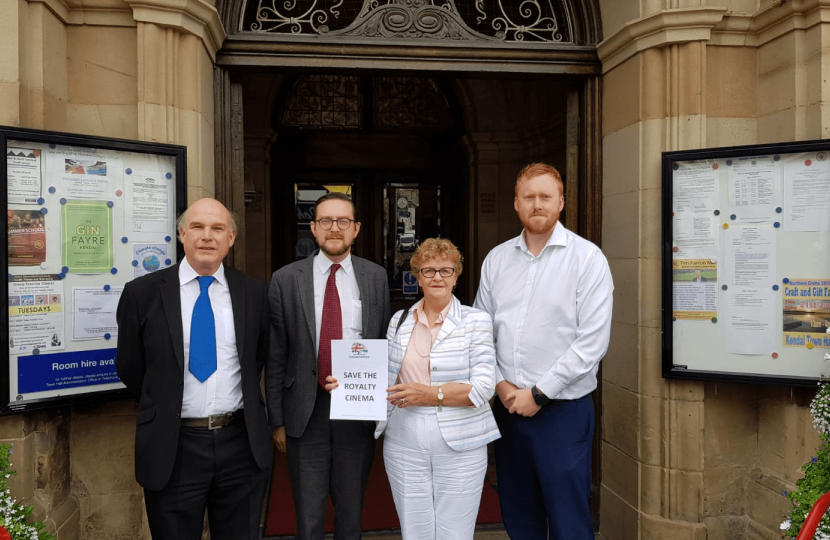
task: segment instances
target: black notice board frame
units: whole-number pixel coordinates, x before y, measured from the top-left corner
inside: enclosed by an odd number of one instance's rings
[[[0,126],[0,146],[7,157],[7,166],[0,168],[0,205],[7,210],[9,218],[2,221],[0,233],[9,251],[9,230],[14,211],[9,203],[9,144],[45,149],[38,152],[38,173],[41,177],[41,196],[32,210],[40,213],[40,206],[55,206],[54,198],[61,195],[61,188],[52,188],[47,195],[47,185],[54,179],[43,179],[44,168],[50,149],[56,153],[75,151],[80,155],[102,155],[112,157],[111,170],[115,170],[114,163],[123,164],[122,175],[133,173],[127,167],[134,162],[143,167],[156,162],[158,170],[149,174],[167,179],[164,209],[168,216],[165,222],[166,233],[153,233],[163,237],[155,245],[166,246],[162,252],[169,256],[159,265],[172,265],[183,258],[183,250],[177,239],[175,220],[186,208],[187,194],[187,150],[184,146],[12,127]],[[33,393],[31,398],[12,393],[11,356],[18,357],[10,352],[10,308],[5,308],[0,316],[0,329],[3,335],[2,355],[0,359],[0,414],[14,414],[46,409],[56,409],[132,397],[117,379],[105,384],[95,383],[77,386],[65,391],[57,390]],[[127,243],[126,222],[117,223],[113,217],[115,210],[110,212],[110,249],[113,254],[119,249],[128,249],[118,244]],[[113,255],[114,264],[111,279],[106,273],[98,274],[98,281],[130,280],[137,265],[135,260],[121,267],[121,275],[117,277],[118,263],[127,263]],[[11,252],[7,251],[2,263],[7,279],[0,280],[0,292],[10,306],[10,288],[13,278],[10,268]],[[107,203],[111,210],[121,205],[121,214],[134,213],[135,209],[127,210],[128,202],[135,203],[136,198],[130,196],[126,187],[129,181],[122,181],[123,198],[121,202],[109,192],[107,196],[116,200],[114,207],[112,202]],[[54,220],[50,228],[47,218],[59,221],[65,210],[58,211],[51,214],[42,213],[41,226],[47,231],[55,227]],[[44,275],[57,273],[54,260],[50,261],[45,253],[44,270],[31,266],[34,272]],[[105,157],[104,170],[93,171],[95,164],[80,172],[86,178],[107,174]],[[78,273],[71,276],[80,280],[87,279],[91,288],[96,285],[95,275]],[[107,334],[106,346],[111,350],[116,347],[117,337]],[[68,341],[68,312],[63,324],[64,341]],[[100,340],[80,341],[100,347]],[[124,235],[119,242],[117,233],[120,225]],[[149,268],[159,267],[157,259],[150,262]],[[69,174],[69,166],[67,161],[65,176]],[[59,204],[65,204],[66,199],[61,198]],[[138,238],[147,233],[135,233]],[[63,298],[63,308],[69,299]],[[78,353],[88,350],[75,348]],[[104,290],[109,291],[111,286],[106,285]],[[49,243],[43,252],[48,253]],[[161,168],[169,172],[162,174]],[[87,349],[93,353],[98,349]]]
[[[705,162],[725,164],[727,160],[751,159],[755,157],[768,157],[777,161],[791,156],[795,158],[802,154],[814,154],[823,160],[830,156],[830,140],[811,140],[805,141],[763,144],[666,152],[662,153],[662,269],[662,377],[669,379],[715,381],[814,387],[824,373],[818,373],[813,361],[810,368],[800,361],[790,361],[781,338],[777,338],[777,352],[773,356],[793,368],[775,372],[746,367],[750,365],[739,358],[736,362],[725,362],[719,366],[698,367],[695,352],[675,350],[676,341],[673,291],[675,242],[674,229],[674,176],[676,168],[684,163]],[[721,214],[720,219],[726,223],[734,217]],[[777,283],[780,291],[783,275],[776,275]],[[782,184],[788,182],[782,165]],[[719,261],[717,271],[719,280],[723,269]],[[718,284],[717,289],[719,295],[725,285]],[[830,370],[830,364],[824,361],[826,371]],[[782,330],[776,326],[775,331]],[[781,212],[780,206],[776,211]]]

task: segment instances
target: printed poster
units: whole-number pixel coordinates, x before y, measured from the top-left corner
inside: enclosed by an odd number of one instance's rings
[[[830,336],[828,332],[830,328],[830,279],[802,278],[798,279],[790,279],[788,283],[783,284],[783,345],[791,347],[824,348],[830,348]]]
[[[62,207],[62,235],[63,239],[62,260],[62,266],[68,268],[69,273],[100,273],[109,272],[113,267],[112,209],[103,201],[85,201],[69,200]]]
[[[170,257],[168,244],[133,244],[133,255],[134,277],[136,278],[153,272],[161,268]]]
[[[74,149],[67,151],[53,151],[48,153],[48,171],[60,179],[60,186],[62,193],[72,198],[95,199],[107,197],[121,187],[122,167],[120,159],[93,151],[83,151],[79,149]]]
[[[7,151],[7,176],[8,182],[7,191],[9,204],[38,204],[38,200],[41,196],[42,188],[41,150],[9,147]]]
[[[170,185],[173,180],[167,180],[162,172],[134,171],[127,176],[125,182],[127,201],[125,208],[125,231],[131,234],[140,233],[159,233],[163,237],[170,229]]]
[[[678,320],[688,320],[709,321],[718,315],[718,287],[717,262],[706,259],[674,259],[673,264],[673,317]]]
[[[47,352],[65,349],[64,328],[64,316],[62,306],[64,295],[63,284],[58,275],[17,275],[9,283],[8,307],[9,311],[9,348],[10,354],[30,353],[36,349],[40,352]]]
[[[46,261],[46,233],[45,222],[46,216],[38,210],[9,210],[7,212],[8,238],[8,265],[13,266],[37,266]]]

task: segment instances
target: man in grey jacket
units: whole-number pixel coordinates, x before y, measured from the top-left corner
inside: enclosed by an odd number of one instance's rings
[[[266,378],[267,409],[276,447],[287,454],[297,514],[297,538],[301,540],[323,539],[327,498],[330,492],[335,509],[335,540],[360,539],[363,495],[374,452],[374,422],[329,420],[330,396],[324,389],[326,376],[331,375],[331,339],[379,339],[384,337],[390,316],[390,302],[386,272],[377,264],[351,255],[351,249],[360,229],[353,202],[341,193],[329,193],[318,199],[311,228],[320,249],[311,257],[288,265],[273,273],[269,294],[271,309],[271,350]]]

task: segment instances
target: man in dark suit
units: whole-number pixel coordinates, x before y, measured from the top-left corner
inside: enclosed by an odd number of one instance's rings
[[[352,255],[351,248],[360,228],[352,201],[345,194],[329,193],[318,199],[311,228],[320,249],[312,257],[287,265],[274,273],[269,291],[271,307],[271,363],[266,371],[266,391],[269,421],[274,428],[273,437],[279,450],[286,452],[297,513],[297,538],[301,540],[323,539],[327,498],[330,492],[335,508],[335,540],[360,539],[363,495],[374,452],[374,422],[329,420],[331,398],[324,388],[331,367],[331,339],[377,339],[384,338],[390,316],[390,304],[386,272],[376,264]]]
[[[119,377],[139,401],[135,451],[136,479],[143,487],[151,535],[158,539],[195,540],[201,538],[205,509],[209,516],[212,539],[258,539],[260,512],[273,455],[259,379],[269,351],[269,309],[266,284],[223,266],[222,261],[235,241],[236,225],[227,209],[215,199],[202,199],[193,203],[178,221],[179,235],[186,257],[175,266],[136,279],[125,285],[117,310],[119,331],[116,364]]]

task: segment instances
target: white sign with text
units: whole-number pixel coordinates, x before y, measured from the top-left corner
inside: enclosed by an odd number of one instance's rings
[[[386,392],[388,377],[388,342],[384,339],[332,340],[332,375],[337,379],[339,386],[331,392],[331,402],[330,419],[347,420],[377,420],[382,421],[387,419]]]

